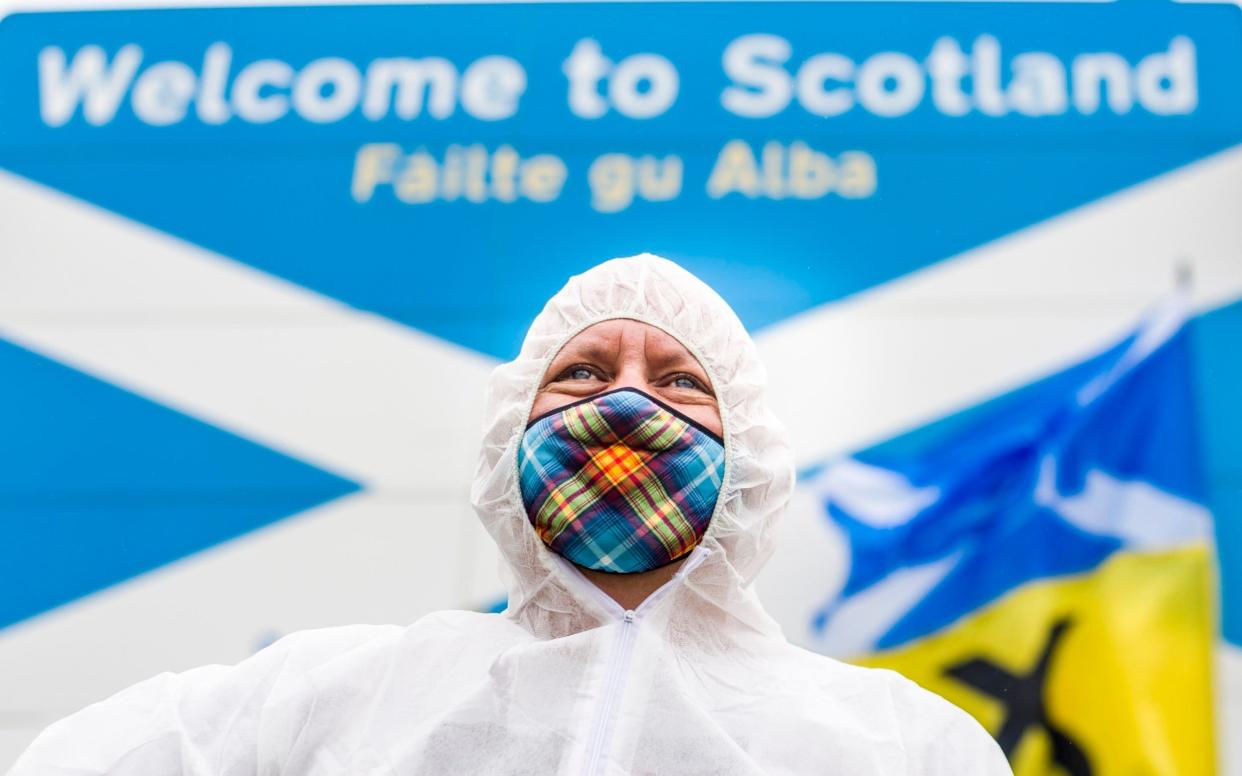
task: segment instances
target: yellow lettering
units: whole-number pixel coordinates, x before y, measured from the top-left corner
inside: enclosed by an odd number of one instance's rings
[[[832,160],[825,154],[814,150],[801,141],[795,141],[790,147],[789,191],[792,196],[802,199],[815,199],[823,196],[831,190],[834,182],[834,166]]]
[[[524,196],[535,202],[550,202],[559,196],[567,175],[567,170],[563,160],[553,155],[546,154],[534,156],[520,166],[519,187]]]
[[[859,151],[850,151],[840,154],[840,163],[842,170],[841,180],[837,190],[841,196],[849,198],[863,198],[871,196],[877,189],[877,171],[875,161],[869,154]]]
[[[745,141],[733,140],[726,144],[720,153],[713,168],[707,184],[707,191],[710,197],[718,199],[732,192],[737,192],[751,198],[759,197],[761,190],[756,160],[751,148]]]
[[[360,203],[370,201],[377,184],[391,182],[394,162],[401,156],[401,148],[394,144],[371,143],[361,146],[356,155],[351,191],[353,198]]]
[[[433,201],[437,197],[438,177],[438,169],[435,160],[426,151],[421,150],[409,156],[393,187],[394,194],[402,201],[411,204],[420,204]]]

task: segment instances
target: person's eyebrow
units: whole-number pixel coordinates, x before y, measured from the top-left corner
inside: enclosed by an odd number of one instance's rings
[[[595,339],[578,342],[570,342],[552,361],[545,376],[545,383],[556,379],[560,370],[571,364],[582,361],[591,362],[606,362],[612,358],[612,350],[605,342]]]
[[[681,345],[670,343],[649,349],[648,356],[648,364],[657,371],[669,369],[681,369],[701,376],[705,381],[709,382],[709,378],[706,370],[699,361]]]

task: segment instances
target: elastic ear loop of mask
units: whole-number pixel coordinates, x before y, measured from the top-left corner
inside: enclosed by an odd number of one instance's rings
[[[687,349],[707,373],[713,389],[717,395],[717,407],[719,411],[721,385],[712,367],[696,346],[669,329],[667,325],[644,316],[633,314],[618,314],[591,319],[569,330],[541,361],[539,372],[524,404],[524,410],[515,430],[510,439],[510,445],[514,451],[514,485],[513,492],[522,513],[525,514],[525,505],[521,496],[517,446],[521,445],[540,385],[550,366],[569,341],[586,329],[599,323],[612,320],[632,320],[650,325],[666,333]],[[723,508],[726,494],[730,488],[735,457],[729,420],[726,412],[720,411],[725,454],[725,468],[720,491],[718,495],[703,538],[717,538],[713,532],[718,523],[717,517]],[[684,557],[693,555],[693,551]]]

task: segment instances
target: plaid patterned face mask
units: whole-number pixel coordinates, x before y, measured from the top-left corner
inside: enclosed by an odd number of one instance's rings
[[[636,573],[660,567],[688,554],[705,535],[722,485],[725,463],[723,441],[707,429],[638,390],[626,388],[591,397],[535,418],[527,427],[518,454],[520,488],[528,516],[537,533],[551,549],[580,567],[615,573]]]

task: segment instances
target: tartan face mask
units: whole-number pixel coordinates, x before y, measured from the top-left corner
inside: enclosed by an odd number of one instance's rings
[[[578,566],[612,573],[635,573],[658,568],[686,555],[703,539],[723,484],[725,461],[723,441],[709,430],[639,390],[623,388],[574,403],[531,420],[518,451],[519,485],[529,520],[546,546]]]

